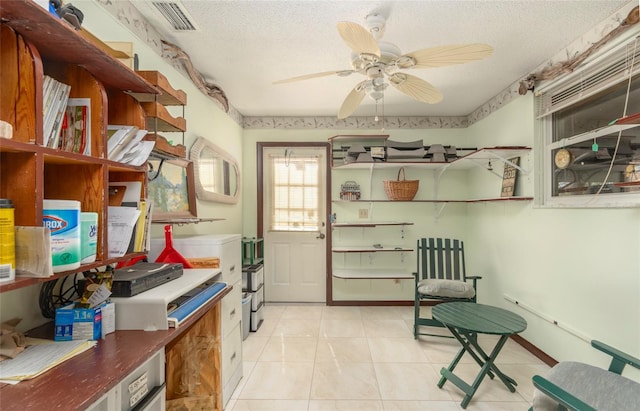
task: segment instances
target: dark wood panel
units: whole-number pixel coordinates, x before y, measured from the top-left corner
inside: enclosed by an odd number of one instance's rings
[[[42,113],[42,104],[41,93],[36,93],[35,90],[42,87],[42,66],[37,51],[30,47],[21,36],[16,34],[10,27],[2,25],[0,35],[0,75],[3,80],[3,85],[0,89],[0,119],[8,122],[13,126],[14,139],[25,142],[34,142],[42,127],[42,118],[34,113]]]

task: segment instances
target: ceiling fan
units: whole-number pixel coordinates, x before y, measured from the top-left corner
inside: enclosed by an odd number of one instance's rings
[[[403,72],[402,70],[438,67],[465,63],[482,59],[491,55],[494,50],[491,46],[484,44],[451,45],[423,49],[403,54],[395,44],[380,40],[384,31],[386,19],[378,14],[370,14],[365,19],[366,28],[354,22],[337,22],[338,33],[353,52],[351,58],[352,69],[314,73],[277,81],[273,84],[280,84],[333,75],[344,77],[354,73],[363,74],[368,78],[358,83],[346,97],[338,113],[338,118],[343,119],[351,115],[367,95],[377,102],[384,96],[384,90],[390,84],[403,93],[421,102],[432,104],[440,102],[443,97],[439,90],[425,80]]]

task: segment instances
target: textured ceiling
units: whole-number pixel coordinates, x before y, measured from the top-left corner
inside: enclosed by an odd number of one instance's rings
[[[494,54],[487,59],[461,65],[405,71],[429,82],[443,93],[444,101],[433,105],[417,102],[390,87],[385,91],[384,114],[396,116],[465,116],[529,73],[572,42],[623,7],[628,1],[551,0],[455,1],[254,1],[182,0],[181,4],[197,27],[195,32],[175,32],[148,2],[139,0],[133,2],[167,40],[176,44],[189,54],[195,67],[208,80],[223,89],[232,105],[244,116],[335,116],[348,92],[365,77],[357,73],[344,77],[330,76],[274,86],[273,81],[316,72],[350,69],[350,50],[337,32],[336,22],[351,21],[364,25],[365,16],[375,12],[388,18],[383,40],[396,44],[405,53],[424,48],[451,44],[486,43],[494,48]],[[366,98],[354,115],[371,117],[375,112],[375,102]]]

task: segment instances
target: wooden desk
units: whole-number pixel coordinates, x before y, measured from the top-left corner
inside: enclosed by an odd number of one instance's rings
[[[448,368],[441,368],[441,378],[437,386],[441,389],[448,379],[466,394],[461,404],[463,410],[467,406],[486,375],[494,379],[494,372],[511,392],[515,392],[516,381],[502,373],[494,363],[499,353],[510,336],[524,331],[528,325],[521,316],[501,308],[468,302],[440,303],[432,308],[433,318],[443,323],[460,343],[462,347]],[[470,385],[454,374],[453,371],[466,351],[468,352],[481,368],[472,385]],[[477,343],[477,334],[490,334],[501,336],[489,356]]]
[[[106,336],[105,340],[100,340],[95,348],[89,350],[59,365],[36,378],[21,382],[16,385],[3,385],[0,389],[0,410],[5,411],[32,411],[49,410],[82,411],[86,409],[110,390],[125,376],[133,371],[155,352],[176,340],[210,310],[217,310],[219,317],[221,299],[229,293],[232,287],[227,286],[178,328],[160,331],[117,331]],[[53,326],[49,332],[49,339],[53,334]]]

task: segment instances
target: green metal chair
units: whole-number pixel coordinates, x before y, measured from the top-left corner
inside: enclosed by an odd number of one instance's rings
[[[435,238],[419,238],[417,242],[417,271],[413,273],[415,280],[414,315],[414,336],[417,340],[418,335],[427,335],[443,337],[443,335],[420,332],[420,326],[443,327],[442,323],[432,318],[420,317],[420,307],[422,301],[465,301],[476,302],[476,283],[480,276],[467,276],[465,268],[464,247],[463,241],[455,239]],[[466,281],[472,279],[472,284]]]
[[[545,378],[538,375],[533,376],[533,383],[536,389],[530,411],[564,411],[568,410],[589,411],[610,411],[637,410],[640,406],[640,383],[631,380],[621,375],[625,366],[630,365],[640,370],[640,360],[599,341],[593,340],[590,344],[595,348],[611,356],[612,359],[608,370],[577,362],[565,361],[559,363],[554,366]]]

